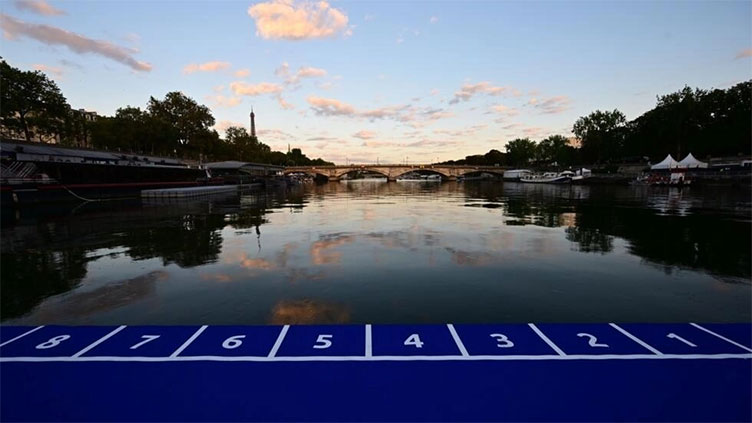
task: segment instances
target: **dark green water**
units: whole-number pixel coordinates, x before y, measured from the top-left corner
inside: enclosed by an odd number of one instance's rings
[[[405,183],[349,182],[191,202],[142,204],[138,202],[102,203],[3,212],[0,278],[2,324],[250,324],[283,323],[599,322],[662,322],[666,321],[745,322],[752,320],[750,193],[748,189],[529,185],[514,183]]]

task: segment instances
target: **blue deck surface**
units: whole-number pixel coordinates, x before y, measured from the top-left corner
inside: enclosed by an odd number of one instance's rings
[[[444,325],[392,326],[372,325],[308,326],[88,326],[0,327],[0,421],[277,421],[281,420],[326,421],[340,420],[398,421],[752,421],[752,324],[506,324],[502,325]]]

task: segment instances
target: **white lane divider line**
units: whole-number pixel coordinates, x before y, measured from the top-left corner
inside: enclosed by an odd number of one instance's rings
[[[609,325],[645,348],[657,355],[664,355],[660,351],[646,343],[619,326],[614,323],[609,323]]]
[[[117,328],[109,333],[88,346],[78,352],[70,357],[75,358],[79,357],[92,349],[108,339],[127,327],[126,325],[122,325]]]
[[[691,323],[689,324],[693,326],[708,333],[745,350],[751,352],[752,352],[752,349],[749,348],[743,345],[725,337],[719,334],[701,326],[695,323]]]
[[[170,358],[175,358],[191,344],[208,326],[207,325],[203,325],[184,343],[176,350],[170,356]]]
[[[372,329],[371,324],[366,324],[365,327],[365,357],[372,357]]]
[[[24,337],[44,327],[44,325],[42,325],[28,331],[9,340],[1,344],[0,343],[0,347],[4,346]]]
[[[566,354],[555,344],[544,334],[541,332],[539,328],[532,323],[527,324],[532,330],[536,332],[537,335],[553,349],[558,355],[562,356],[566,356]]]
[[[454,327],[453,324],[447,324],[447,327],[451,334],[457,346],[463,357],[465,357],[469,356],[468,352],[465,347]]]
[[[268,358],[274,358],[282,343],[286,334],[289,329],[290,325],[284,325],[280,332],[280,333],[271,350],[268,355]]]
[[[370,358],[363,356],[289,356],[271,357],[249,356],[180,356],[176,357],[112,356],[54,357],[0,357],[0,363],[9,362],[172,362],[181,361],[185,362],[202,361],[247,362],[318,362],[323,361],[334,362],[367,361],[512,361],[545,361],[549,360],[562,361],[579,360],[584,361],[621,360],[694,360],[698,359],[703,360],[733,359],[752,360],[752,353],[698,354],[668,354],[658,355],[650,353],[644,354],[634,354],[618,355],[614,354],[590,355],[577,354],[565,355],[471,355],[466,357],[458,355],[442,356],[375,356]]]

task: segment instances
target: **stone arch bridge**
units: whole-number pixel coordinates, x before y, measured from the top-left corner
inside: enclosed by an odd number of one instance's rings
[[[444,179],[451,180],[456,180],[457,177],[472,173],[484,172],[496,174],[502,176],[506,167],[488,166],[450,165],[418,164],[414,165],[394,164],[384,164],[378,165],[372,164],[352,165],[326,166],[301,166],[285,167],[284,174],[295,173],[305,173],[313,176],[320,175],[332,180],[338,180],[346,174],[358,171],[367,171],[380,174],[384,176],[390,181],[394,181],[399,177],[407,173],[415,171],[421,171],[424,173],[432,173],[441,175]]]

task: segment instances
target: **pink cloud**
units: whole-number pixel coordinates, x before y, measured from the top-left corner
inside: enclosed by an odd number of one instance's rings
[[[0,14],[0,26],[6,39],[14,39],[20,36],[24,36],[49,45],[62,45],[79,54],[91,53],[102,56],[126,65],[137,71],[149,71],[153,68],[149,63],[138,61],[131,56],[138,51],[131,48],[122,47],[106,41],[96,40],[52,26],[28,23],[16,19],[4,14]]]
[[[264,94],[272,94],[279,93],[284,89],[279,84],[263,82],[256,84],[249,84],[239,81],[230,83],[230,88],[236,96],[237,95],[256,96]]]
[[[255,4],[248,9],[248,13],[255,21],[257,30],[256,34],[266,39],[275,39],[298,40],[332,37],[338,34],[347,35],[349,30],[347,26],[348,18],[346,14],[339,10],[330,6],[326,1],[311,2],[307,1],[279,0]]]
[[[62,68],[50,66],[42,64],[34,64],[32,69],[48,73],[50,73],[56,76],[61,77],[63,76],[64,72]]]
[[[372,131],[362,130],[352,135],[353,137],[365,140],[371,139],[375,137],[376,133]]]
[[[285,84],[296,84],[303,78],[322,77],[326,75],[327,71],[320,68],[310,67],[301,67],[293,74],[290,73],[290,68],[288,62],[283,62],[275,71],[275,75],[276,75],[285,79]]]
[[[504,94],[519,95],[519,91],[513,89],[508,87],[495,86],[486,81],[485,81],[474,84],[464,84],[459,91],[455,92],[454,97],[449,103],[454,104],[458,103],[461,101],[467,101],[475,95],[478,94],[483,94],[497,96]]]
[[[295,106],[289,103],[280,95],[278,97],[277,95],[277,100],[282,109],[287,110],[293,109],[296,107]]]
[[[42,15],[49,16],[61,15],[65,15],[66,12],[55,8],[43,0],[16,0],[14,3],[16,8],[20,10],[25,10]]]
[[[236,106],[240,104],[242,100],[238,97],[228,97],[221,95],[214,95],[206,97],[211,101],[217,106],[222,107],[232,107]]]
[[[234,76],[235,76],[239,78],[244,78],[250,75],[250,73],[251,73],[249,69],[241,69],[234,72]]]
[[[186,65],[183,69],[183,74],[189,74],[197,72],[213,72],[230,68],[230,62],[212,61],[208,62],[200,64],[190,64]]]
[[[566,96],[557,96],[549,98],[540,100],[536,98],[531,98],[527,103],[542,111],[540,113],[550,114],[554,114],[562,112],[568,110],[571,106],[571,99]]]
[[[752,48],[748,49],[745,49],[741,51],[736,55],[735,59],[745,58],[748,57],[752,57]]]

